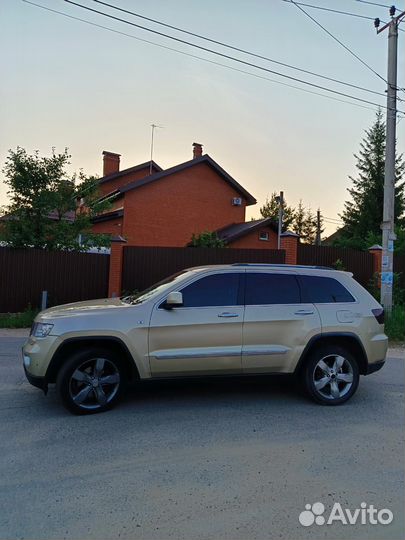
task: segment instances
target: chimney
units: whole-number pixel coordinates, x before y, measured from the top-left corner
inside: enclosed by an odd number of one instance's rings
[[[118,154],[106,151],[103,151],[103,177],[120,171],[120,154]]]
[[[203,152],[203,148],[202,144],[194,142],[192,145],[193,147],[193,159],[196,159],[202,156]]]

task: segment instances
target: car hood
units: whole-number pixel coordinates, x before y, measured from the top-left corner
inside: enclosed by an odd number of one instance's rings
[[[92,312],[109,311],[113,309],[129,307],[130,305],[124,302],[119,298],[104,298],[102,299],[90,300],[55,306],[47,309],[43,311],[38,315],[36,320],[70,316],[71,315],[82,315]]]

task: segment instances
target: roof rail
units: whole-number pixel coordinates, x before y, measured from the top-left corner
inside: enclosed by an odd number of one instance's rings
[[[334,270],[334,268],[325,266],[302,265],[295,265],[279,263],[280,264],[270,263],[232,263],[231,266],[246,267],[279,267],[292,268],[311,269]]]

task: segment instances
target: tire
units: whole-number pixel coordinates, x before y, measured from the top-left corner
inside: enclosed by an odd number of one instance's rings
[[[304,387],[308,395],[316,402],[323,405],[334,406],[340,405],[348,401],[356,391],[359,383],[359,367],[353,355],[346,349],[340,346],[331,344],[319,347],[310,353],[302,372]]]
[[[98,348],[87,348],[67,358],[57,376],[56,386],[63,404],[71,413],[82,415],[103,412],[112,408],[123,395],[126,386],[127,374],[122,361],[111,351]]]

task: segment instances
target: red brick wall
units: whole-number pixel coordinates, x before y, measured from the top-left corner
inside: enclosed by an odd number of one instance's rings
[[[235,190],[206,163],[201,163],[193,167],[186,169],[138,189],[126,193],[124,205],[125,211],[125,220],[122,234],[127,239],[129,244],[144,246],[185,246],[190,240],[193,233],[197,234],[205,230],[212,231],[233,223],[244,221],[246,200],[242,199],[242,206],[232,206],[232,198],[241,196]]]
[[[102,222],[93,224],[92,228],[92,232],[96,234],[111,234],[114,236],[118,235],[122,235],[122,228],[123,218],[118,218],[116,219]]]
[[[272,229],[268,228],[264,228],[262,229],[256,230],[249,233],[229,244],[229,248],[238,248],[261,249],[277,249],[277,235]],[[269,233],[269,240],[267,241],[259,240],[259,235],[261,231]]]
[[[141,179],[149,175],[149,166],[142,169],[119,177],[102,183],[99,185],[99,189],[102,195],[105,195],[118,188],[125,185],[130,182]]]
[[[122,271],[123,249],[124,244],[120,242],[113,242],[111,245],[110,263],[109,276],[109,282],[108,297],[117,296],[121,295]]]
[[[281,236],[281,249],[285,249],[286,255],[285,264],[289,264],[296,265],[297,263],[298,238],[299,237],[293,236]]]

